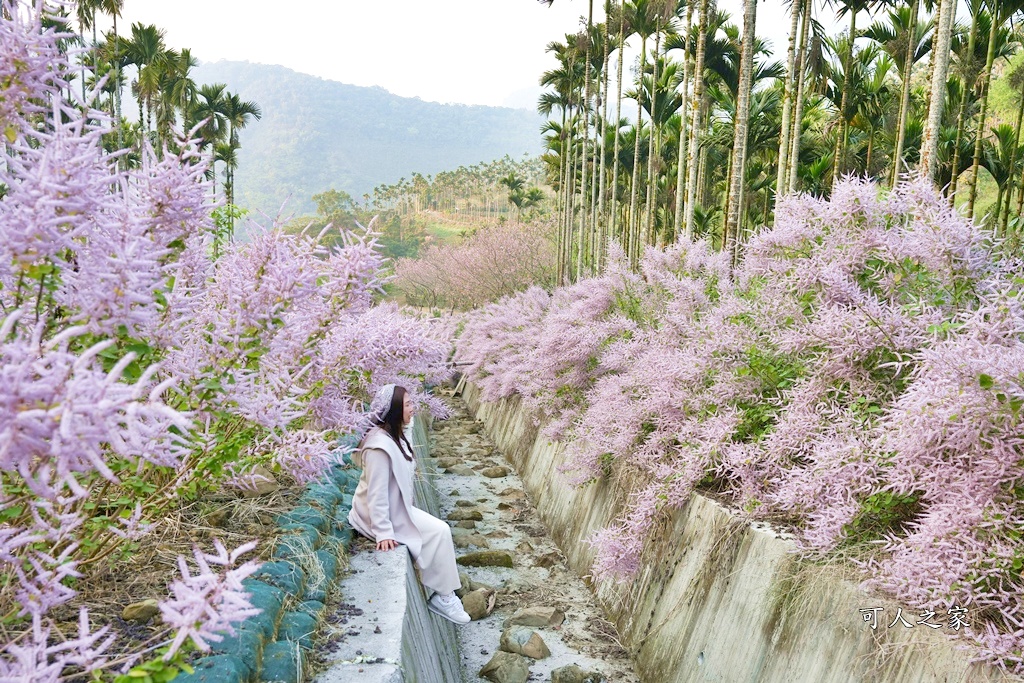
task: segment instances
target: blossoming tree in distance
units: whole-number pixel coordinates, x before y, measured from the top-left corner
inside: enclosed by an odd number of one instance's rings
[[[956,212],[928,182],[911,181],[886,194],[870,183],[848,179],[827,202],[802,195],[781,200],[774,228],[754,237],[737,268],[699,242],[648,250],[639,275],[614,266],[609,273],[554,292],[527,291],[471,314],[458,344],[458,356],[489,401],[516,393],[549,424],[549,436],[566,441],[570,475],[578,484],[612,476],[631,489],[629,505],[615,525],[596,534],[595,577],[629,577],[643,563],[645,540],[661,515],[682,505],[696,489],[728,497],[752,515],[791,519],[798,528],[804,551],[823,554],[840,548],[863,562],[872,583],[921,609],[944,613],[954,605],[971,607],[973,634],[991,662],[1020,672],[1024,647],[1024,486],[1024,320],[1022,264],[1003,257],[976,226]]]
[[[338,434],[360,427],[362,401],[384,382],[441,381],[446,348],[423,324],[372,302],[382,261],[371,237],[351,235],[341,247],[327,250],[314,237],[253,228],[249,242],[216,243],[204,163],[188,134],[161,150],[142,149],[139,166],[126,171],[102,146],[114,123],[87,102],[71,102],[73,69],[59,48],[64,26],[46,4],[0,0],[0,366],[0,634],[0,679],[45,682],[139,665],[151,671],[176,667],[185,646],[205,650],[253,611],[240,582],[259,566],[239,559],[256,544],[194,552],[193,565],[181,557],[180,574],[160,608],[167,627],[137,652],[107,654],[114,637],[106,627],[95,629],[82,608],[77,635],[58,629],[52,613],[88,587],[89,566],[123,557],[166,511],[209,488],[246,485],[258,464],[303,483],[317,478],[331,461]]]

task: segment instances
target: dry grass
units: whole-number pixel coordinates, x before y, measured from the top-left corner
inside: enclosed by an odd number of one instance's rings
[[[169,584],[180,576],[177,557],[184,556],[192,566],[193,548],[212,553],[214,539],[230,549],[253,540],[259,541],[256,550],[249,559],[267,560],[271,556],[277,531],[273,521],[276,516],[292,508],[302,489],[292,486],[262,497],[249,499],[218,496],[184,504],[155,523],[148,534],[137,541],[125,557],[88,566],[73,586],[79,593],[72,601],[49,612],[56,622],[55,639],[77,637],[79,608],[87,607],[94,628],[107,624],[117,639],[108,652],[115,655],[131,652],[164,629],[158,617],[145,624],[128,623],[120,617],[126,605],[152,598],[160,600],[167,597]],[[5,641],[17,638],[20,628],[13,626],[0,632]]]

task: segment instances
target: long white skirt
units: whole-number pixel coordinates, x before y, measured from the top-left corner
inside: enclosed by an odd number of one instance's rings
[[[436,592],[444,594],[452,592],[460,587],[451,530],[447,523],[417,508],[411,508],[412,520],[422,536],[422,545],[419,555],[412,557],[420,571],[421,580],[424,586]]]

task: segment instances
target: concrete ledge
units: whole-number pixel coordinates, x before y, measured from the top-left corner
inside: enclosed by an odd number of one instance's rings
[[[456,626],[427,610],[425,596],[406,547],[394,551],[384,552],[369,550],[352,554],[348,576],[341,582],[342,600],[362,613],[348,618],[346,639],[332,657],[333,661],[329,669],[316,678],[317,683],[341,683],[354,680],[387,683],[460,683]]]
[[[401,547],[389,552],[363,551],[350,555],[348,572],[339,585],[343,603],[347,606],[344,611],[347,622],[337,625],[348,635],[332,657],[330,668],[316,678],[316,683],[341,683],[354,680],[387,683],[397,683],[405,680],[402,674],[402,653],[404,619],[409,600],[405,587],[411,564],[407,548]]]
[[[332,656],[331,667],[316,678],[316,683],[344,683],[350,681],[373,683],[461,683],[456,625],[427,610],[426,598],[407,549],[401,545],[397,550],[386,552],[366,550],[350,554],[348,574],[341,581],[342,600],[351,616],[340,627],[346,629],[346,639]],[[414,422],[413,443],[417,457],[417,475],[414,485],[417,506],[435,515],[439,514],[437,493],[433,483],[435,472],[429,455],[427,421],[418,419]]]
[[[760,683],[974,683],[1021,680],[977,663],[939,630],[887,626],[900,608],[916,622],[921,610],[864,592],[840,567],[824,567],[797,562],[792,541],[761,525],[755,525],[704,496],[693,495],[687,504],[661,523],[646,548],[642,568],[632,582],[596,582],[594,591],[633,656],[638,675],[648,683],[681,683],[693,681],[756,681]],[[576,574],[589,574],[595,550],[585,541],[596,531],[613,523],[627,501],[628,491],[612,478],[581,488],[569,487],[559,469],[565,461],[562,445],[540,437],[540,427],[515,397],[492,403],[480,401],[478,388],[467,382],[463,398],[520,475],[534,505]],[[860,609],[884,608],[875,630],[865,623]]]

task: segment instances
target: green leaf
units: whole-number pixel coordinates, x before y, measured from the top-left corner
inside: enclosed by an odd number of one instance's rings
[[[116,345],[112,345],[99,353],[98,356],[102,358],[107,359],[119,360],[123,354],[123,353]]]
[[[127,350],[135,353],[141,356],[142,355],[153,352],[153,350],[151,346],[143,342],[134,342],[127,345]]]
[[[992,388],[994,385],[994,380],[989,374],[981,373],[978,379],[980,387],[987,390]]]

